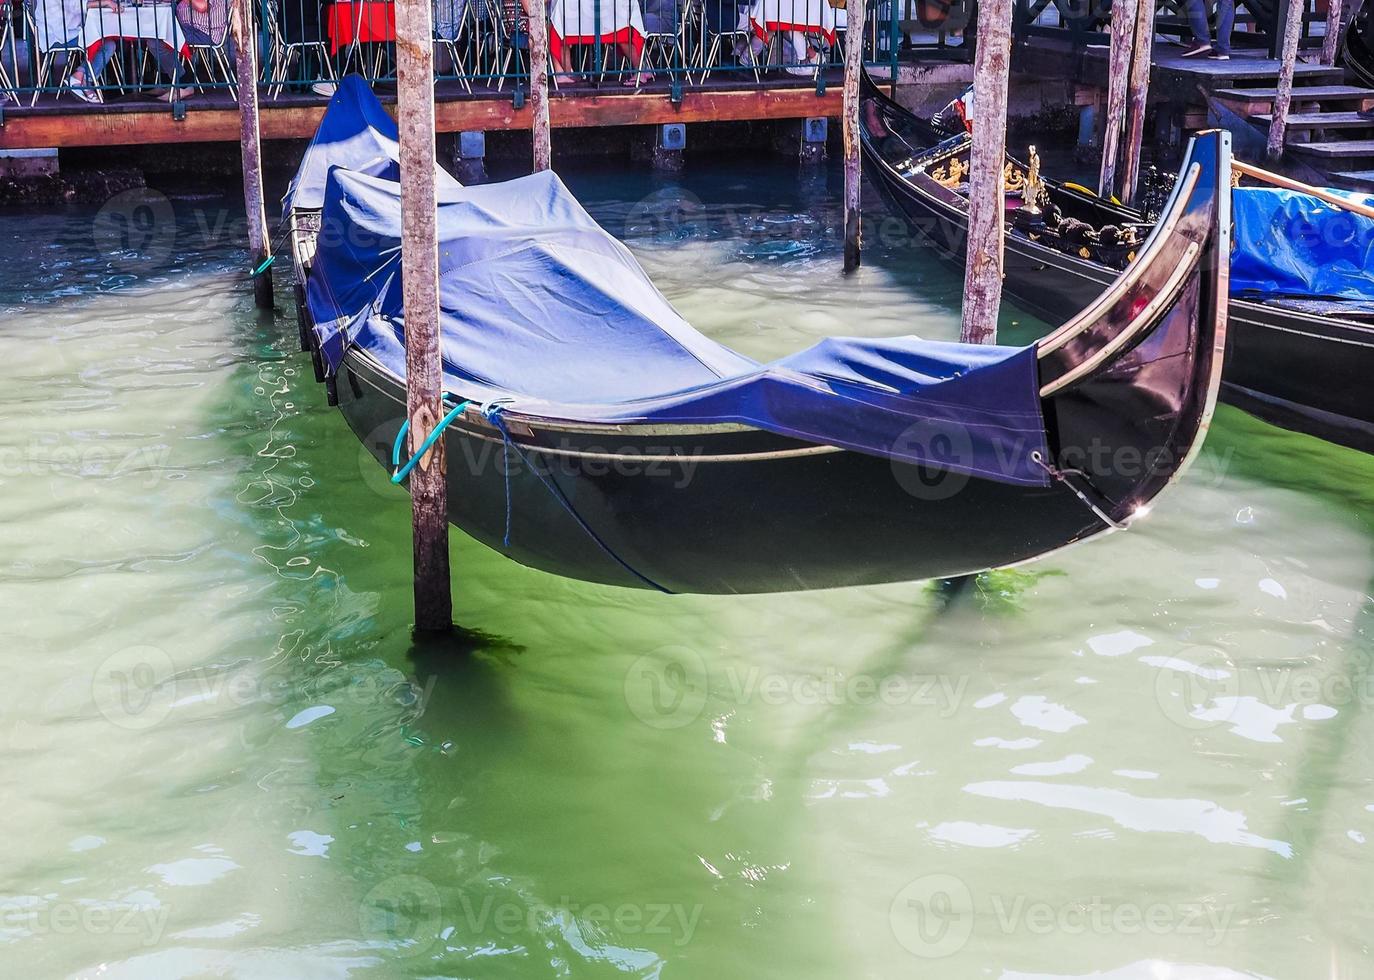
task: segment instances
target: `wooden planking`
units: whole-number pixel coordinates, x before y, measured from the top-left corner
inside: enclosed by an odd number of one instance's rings
[[[1290,131],[1295,130],[1328,129],[1344,129],[1357,128],[1374,129],[1374,118],[1355,111],[1334,112],[1296,113],[1289,115],[1287,127]],[[1272,117],[1268,114],[1257,114],[1250,117],[1255,123],[1268,125]],[[1296,88],[1294,92],[1295,98],[1301,90]]]
[[[615,126],[840,116],[842,95],[838,87],[818,96],[812,87],[797,88],[686,92],[681,106],[674,106],[665,93],[557,96],[549,98],[550,123],[553,128]],[[72,112],[9,110],[0,129],[0,149],[132,145],[198,142],[238,142],[240,129],[237,107],[198,108],[191,104],[184,120],[177,123],[164,105],[126,111],[89,111],[74,108]],[[436,124],[438,132],[527,129],[532,125],[530,108],[515,109],[508,95],[494,98],[453,100],[436,104]],[[261,136],[266,140],[310,138],[317,127],[325,106],[278,106],[264,103],[261,108]]]
[[[1348,141],[1324,142],[1293,144],[1288,148],[1296,152],[1329,158],[1352,157],[1374,157],[1374,140],[1350,140]]]

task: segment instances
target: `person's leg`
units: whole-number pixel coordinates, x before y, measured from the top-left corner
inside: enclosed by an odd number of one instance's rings
[[[1217,16],[1216,39],[1214,46],[1216,53],[1230,55],[1230,44],[1235,18],[1235,0],[1217,0]]]
[[[100,48],[94,58],[90,59],[86,75],[88,82],[93,85],[100,83],[103,71],[117,51],[117,44],[113,41],[107,41]]]
[[[1208,21],[1206,0],[1186,0],[1186,11],[1190,27],[1197,45],[1210,45],[1211,41],[1210,25]]]
[[[174,94],[178,93],[187,98],[194,90],[186,87],[189,81],[189,73],[181,58],[166,45],[157,41],[148,41],[146,46],[159,68],[175,86]],[[209,38],[202,34],[201,37]],[[189,32],[187,34],[189,42]]]

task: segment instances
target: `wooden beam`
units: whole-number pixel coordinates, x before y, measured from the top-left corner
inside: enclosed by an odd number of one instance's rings
[[[114,146],[206,142],[239,142],[240,132],[239,110],[231,105],[208,107],[192,102],[183,121],[176,121],[165,106],[149,106],[126,110],[124,106],[41,108],[36,110],[7,108],[0,131],[0,149],[51,147]],[[686,91],[682,105],[674,106],[665,93],[554,96],[549,99],[551,128],[651,125],[677,122],[737,121],[841,116],[842,93],[834,87],[819,97],[813,88]],[[531,129],[530,107],[515,109],[508,94],[491,97],[453,99],[436,105],[437,132]],[[260,133],[262,140],[307,139],[315,133],[325,107],[266,104],[260,107]]]
[[[1320,64],[1327,66],[1334,66],[1341,32],[1342,8],[1342,0],[1328,0],[1328,8],[1325,26],[1325,32],[1320,54]]]
[[[1006,124],[1012,0],[991,0],[980,5],[975,53],[973,106],[974,114],[968,194],[969,219],[961,342],[982,344],[995,342],[1002,290],[1004,215],[1005,208],[1003,171],[1006,158]]]
[[[1286,137],[1287,119],[1291,104],[1293,85],[1294,68],[1296,63],[1306,0],[1287,0],[1285,26],[1280,57],[1280,71],[1266,146],[1267,157],[1277,159],[1282,155]]]
[[[411,453],[420,449],[443,417],[441,358],[439,336],[438,261],[435,178],[436,154],[431,0],[395,0],[400,177],[402,210],[402,293],[406,355],[407,413]],[[452,610],[448,541],[448,521],[445,441],[441,436],[408,475],[412,506],[415,626],[417,633],[437,633],[452,629]]]
[[[1370,219],[1374,219],[1374,208],[1360,202],[1346,198],[1325,188],[1316,187],[1270,171],[1250,165],[1238,160],[1232,160],[1232,168],[1238,173],[1290,190],[1314,197],[1334,206]]]
[[[247,231],[256,306],[260,309],[272,309],[274,305],[273,275],[265,209],[257,83],[257,44],[248,0],[230,3],[231,28],[236,40],[237,61],[236,66],[239,127],[242,177],[247,220]]]
[[[549,46],[548,41],[547,4],[542,0],[521,0],[528,15],[529,31],[530,99],[532,122],[533,154],[533,169],[537,172],[551,169],[551,152],[548,71]]]
[[[1152,58],[1152,49],[1156,4],[1155,0],[1138,0],[1136,9],[1135,38],[1128,89],[1126,113],[1126,141],[1122,180],[1122,200],[1129,205],[1134,202],[1138,188]]]
[[[1136,0],[1112,0],[1108,77],[1105,123],[1098,196],[1109,199],[1115,192],[1116,167],[1125,120],[1126,95],[1135,33]]]
[[[843,95],[843,114],[844,228],[843,269],[845,273],[853,272],[861,263],[861,207],[860,192],[862,177],[859,128],[860,96],[860,81],[863,68],[863,56],[865,17],[865,0],[848,0],[847,15],[860,30],[846,32]]]

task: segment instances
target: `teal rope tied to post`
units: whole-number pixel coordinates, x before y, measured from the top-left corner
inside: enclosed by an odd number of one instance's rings
[[[401,447],[410,428],[409,418],[404,421],[394,442],[392,457],[393,472],[391,483],[398,484],[404,480],[421,458],[427,453],[450,423],[454,421],[471,404],[471,400],[464,400],[448,412],[408,461],[402,466],[400,462]]]
[[[273,254],[266,257],[268,258],[249,275],[253,278],[255,278],[259,276],[270,266],[274,263],[276,256]]]

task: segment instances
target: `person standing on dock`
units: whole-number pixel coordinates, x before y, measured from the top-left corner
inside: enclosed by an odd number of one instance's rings
[[[1216,0],[1216,40],[1212,41],[1207,8],[1207,0],[1186,0],[1187,13],[1194,40],[1194,45],[1182,54],[1182,58],[1196,58],[1205,57],[1215,60],[1230,60],[1230,44],[1235,18],[1235,0]]]

